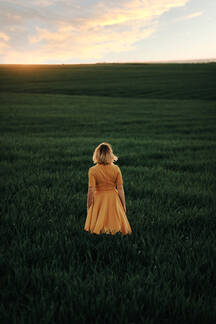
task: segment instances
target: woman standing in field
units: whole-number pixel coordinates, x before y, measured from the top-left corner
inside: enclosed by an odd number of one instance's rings
[[[88,175],[89,179],[88,186],[87,209],[87,215],[85,223],[84,230],[96,234],[100,234],[104,233],[109,234],[113,234],[120,232],[124,235],[133,233],[132,231],[126,215],[126,207],[122,176],[120,168],[112,162],[119,160],[118,157],[113,154],[112,148],[109,143],[103,142],[97,146],[93,154],[93,161],[95,165],[89,168]]]

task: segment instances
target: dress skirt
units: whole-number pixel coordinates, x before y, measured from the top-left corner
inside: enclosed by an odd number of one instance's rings
[[[128,220],[120,199],[117,189],[113,188],[115,189],[109,190],[94,191],[93,202],[88,211],[85,223],[84,230],[96,234],[100,234],[104,233],[109,234],[115,234],[120,231],[124,235],[133,233]]]

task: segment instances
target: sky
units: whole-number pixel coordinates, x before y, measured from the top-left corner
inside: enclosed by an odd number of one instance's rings
[[[0,64],[66,64],[112,62],[145,62],[179,60],[211,59],[216,57],[216,0],[76,0],[0,0]]]

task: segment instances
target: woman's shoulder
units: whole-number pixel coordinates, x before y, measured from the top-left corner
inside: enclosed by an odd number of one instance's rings
[[[118,165],[113,163],[113,166],[117,169],[119,169],[119,166]]]
[[[113,164],[113,167],[116,172],[118,172],[120,169],[118,165],[117,164]]]
[[[94,172],[96,169],[97,165],[92,165],[94,166],[89,167],[88,171],[90,172]]]

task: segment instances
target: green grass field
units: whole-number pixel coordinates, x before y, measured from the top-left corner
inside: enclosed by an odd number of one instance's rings
[[[1,152],[0,169],[1,173],[0,264],[0,324],[85,323],[102,324],[106,323],[187,324],[216,324],[216,241],[215,237],[216,225],[216,63],[204,64],[120,64],[76,65],[44,65],[32,66],[0,65],[0,112]],[[93,165],[92,156],[95,147],[104,140],[111,143],[115,154],[119,157],[117,163],[122,170],[128,218],[133,232],[132,236],[112,235],[92,235],[83,230],[86,217],[86,207],[88,184],[88,169]]]

